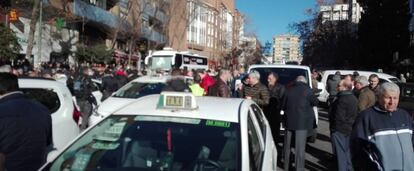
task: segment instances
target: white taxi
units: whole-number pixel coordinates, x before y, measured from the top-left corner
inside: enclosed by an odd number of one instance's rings
[[[135,79],[131,81],[125,85],[115,92],[98,106],[93,112],[89,119],[89,125],[94,125],[105,117],[126,105],[127,105],[139,98],[149,95],[154,94],[160,94],[164,87],[166,86],[167,82],[171,77],[167,75],[150,75],[148,76],[143,76]],[[193,78],[188,77],[185,77],[186,82]]]
[[[75,140],[58,156],[52,161],[45,164],[40,170],[164,170],[179,171],[224,170],[228,171],[239,170],[263,170],[268,171],[277,169],[277,153],[268,122],[259,107],[252,100],[211,97],[194,97],[191,93],[175,92],[163,92],[159,95],[150,95],[139,99],[108,116],[94,126],[89,128],[79,137]]]

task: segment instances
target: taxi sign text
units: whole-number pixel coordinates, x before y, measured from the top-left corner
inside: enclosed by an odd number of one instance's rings
[[[218,127],[229,128],[230,126],[230,122],[220,121],[211,120],[207,120],[206,122],[206,126],[213,126]]]
[[[181,96],[166,96],[166,106],[176,107],[180,107],[183,106],[183,98],[185,97]]]

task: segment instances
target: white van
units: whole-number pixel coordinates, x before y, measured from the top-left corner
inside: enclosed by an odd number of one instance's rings
[[[322,91],[318,97],[319,101],[325,103],[326,103],[329,96],[329,94],[326,90],[327,86],[327,81],[332,78],[335,74],[335,72],[339,71],[341,74],[341,78],[345,77],[347,75],[351,74],[351,75],[356,71],[360,76],[364,76],[368,78],[371,74],[375,74],[378,75],[380,83],[387,82],[399,83],[400,81],[399,79],[391,75],[383,73],[373,72],[365,71],[351,70],[325,70],[327,71],[323,71],[321,75],[322,75],[321,82],[323,86],[324,87],[319,87],[319,89],[323,89],[324,91]]]
[[[178,68],[182,69],[187,68],[188,70],[197,69],[201,69],[208,70],[208,58],[204,56],[202,56],[188,52],[182,52],[176,51],[170,48],[164,48],[163,50],[157,51],[154,52],[145,58],[145,63],[150,70],[155,70],[160,69],[164,71],[169,71],[173,68]]]

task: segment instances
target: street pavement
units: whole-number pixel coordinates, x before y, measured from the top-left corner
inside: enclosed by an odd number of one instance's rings
[[[310,171],[325,171],[336,170],[336,163],[333,157],[332,152],[332,148],[330,140],[329,130],[328,115],[327,110],[323,108],[319,108],[319,121],[317,139],[314,143],[308,142],[306,149],[306,159],[305,168]],[[278,147],[278,158],[279,156],[278,164],[278,170],[283,170],[283,164],[281,160],[283,149],[283,142],[279,140]],[[291,162],[295,161],[294,160],[294,155],[291,155]]]

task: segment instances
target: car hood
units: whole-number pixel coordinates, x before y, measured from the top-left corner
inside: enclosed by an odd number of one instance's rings
[[[108,98],[100,104],[97,110],[98,113],[105,116],[110,114],[116,111],[126,105],[127,105],[137,99],[128,98],[124,98],[110,97]]]

